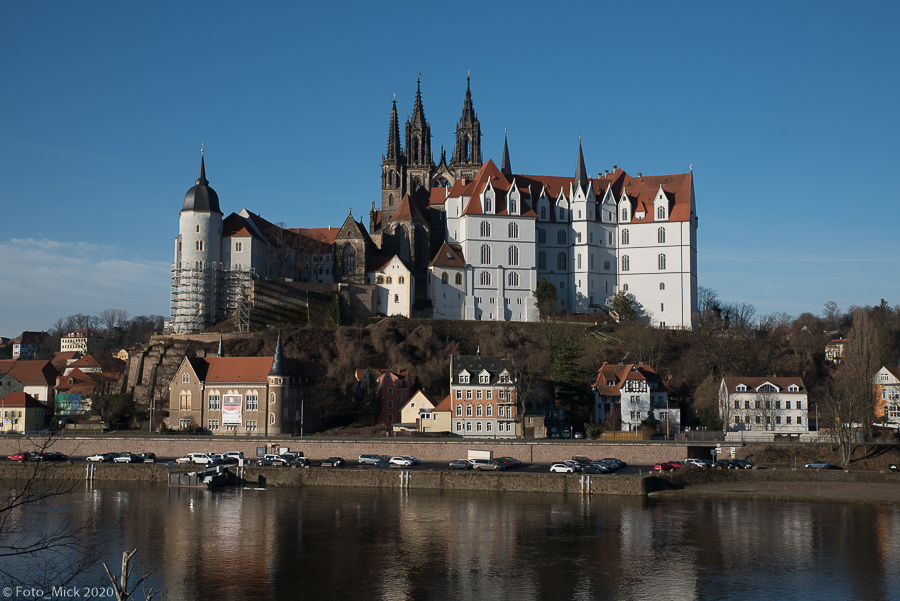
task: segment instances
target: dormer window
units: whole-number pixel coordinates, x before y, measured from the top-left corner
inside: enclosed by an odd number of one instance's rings
[[[490,377],[489,373],[485,372],[482,372],[479,376],[479,383],[484,384],[486,384],[490,382]]]
[[[661,206],[657,208],[657,219],[665,219],[666,217],[666,208]]]
[[[746,385],[740,384],[736,387],[736,391],[746,391],[747,389]]]
[[[796,385],[793,384],[789,386],[788,390],[791,392],[799,392],[799,387]]]
[[[764,384],[757,389],[757,392],[764,393],[773,393],[777,392],[777,391],[776,387],[771,384],[766,383],[768,384]]]
[[[489,197],[485,197],[485,212],[489,213],[493,211],[492,202],[492,201]]]
[[[460,373],[459,378],[459,382],[462,384],[468,384],[470,380],[470,375],[468,372],[464,371]]]

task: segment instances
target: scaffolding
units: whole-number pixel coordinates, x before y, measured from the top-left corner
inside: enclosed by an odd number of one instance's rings
[[[249,330],[249,318],[252,305],[252,288],[255,271],[238,268],[232,269],[229,265],[222,263],[203,264],[175,263],[172,269],[170,315],[172,327],[176,333],[190,333],[202,331],[232,315],[236,316],[237,328],[241,331]]]

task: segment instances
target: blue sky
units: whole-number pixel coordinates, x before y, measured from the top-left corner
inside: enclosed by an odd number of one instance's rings
[[[182,199],[198,175],[200,143],[205,145],[207,174],[226,214],[245,207],[291,227],[340,226],[350,209],[358,218],[380,199],[380,161],[385,149],[391,100],[396,93],[401,120],[411,113],[419,72],[436,161],[441,144],[449,148],[463,104],[467,72],[471,71],[473,100],[483,129],[483,156],[499,163],[506,126],[514,173],[573,174],[580,135],[590,174],[618,165],[630,173],[680,173],[693,165],[699,217],[699,280],[726,300],[754,303],[759,312],[820,313],[826,300],[840,305],[900,303],[899,202],[897,187],[900,122],[898,78],[900,3],[666,2],[614,3],[430,3],[46,2],[7,1],[0,8],[0,62],[4,78],[0,140],[0,336],[48,328],[61,316],[120,308],[132,314],[168,314],[169,273]]]

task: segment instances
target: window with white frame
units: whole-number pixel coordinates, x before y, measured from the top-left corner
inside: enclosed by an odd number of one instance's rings
[[[219,430],[219,420],[215,419],[209,419],[208,422],[208,430],[212,431],[216,431]]]
[[[245,423],[245,429],[248,431],[256,431],[257,429],[257,420],[247,420]]]
[[[218,393],[210,393],[208,400],[208,404],[209,410],[220,410],[220,397]]]
[[[251,411],[258,410],[258,396],[255,392],[247,395],[246,400],[246,410]]]
[[[489,238],[491,234],[491,224],[487,221],[482,221],[480,224],[480,235],[485,238]]]
[[[467,404],[466,407],[466,416],[468,417],[472,417],[473,413],[473,408],[472,404]]]
[[[508,226],[508,236],[510,239],[514,239],[518,238],[519,232],[517,223],[511,222]]]

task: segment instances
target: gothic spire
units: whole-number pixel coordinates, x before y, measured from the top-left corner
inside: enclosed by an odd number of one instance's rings
[[[467,89],[460,124],[471,125],[476,119],[476,115],[473,106],[470,87],[470,76],[467,76]]]
[[[424,111],[421,95],[421,79],[420,75],[417,79],[417,90],[415,103],[411,120],[413,127],[420,127],[427,124]]]
[[[281,338],[281,332],[279,332],[271,369],[268,375],[271,376],[287,377],[288,376]]]
[[[205,173],[204,152],[201,147],[201,162],[199,176],[195,183],[198,185],[208,185],[209,182],[206,178]]]
[[[392,107],[390,119],[387,147],[387,152],[385,158],[386,162],[394,162],[402,159],[402,149],[400,143],[399,122],[396,104],[396,97],[392,102]]]
[[[584,162],[581,142],[581,138],[579,136],[579,143],[578,160],[575,172],[575,186],[585,191],[588,183],[588,177]]]
[[[501,166],[501,173],[506,176],[511,175],[511,167],[510,163],[508,147],[507,138],[507,132],[505,128],[504,135],[504,146],[502,159]]]

